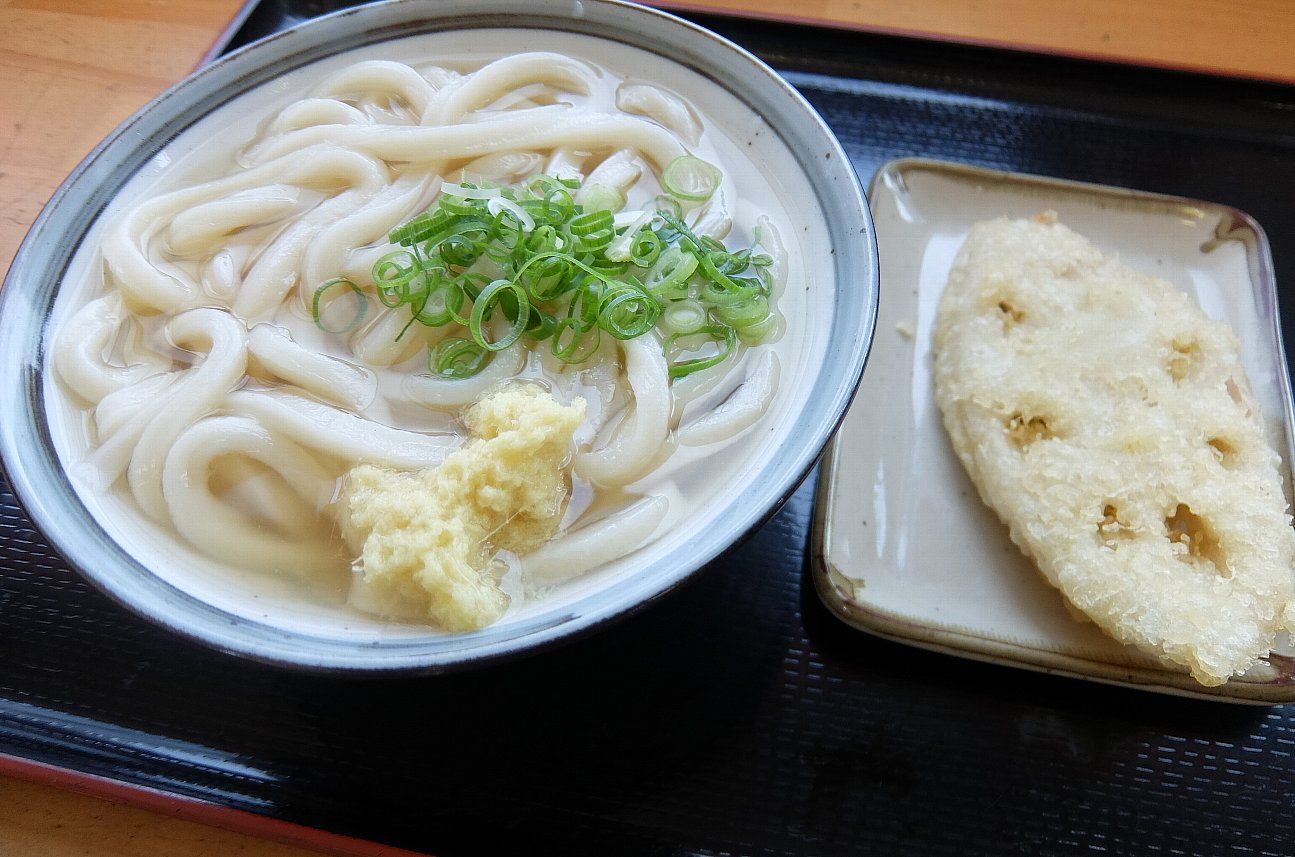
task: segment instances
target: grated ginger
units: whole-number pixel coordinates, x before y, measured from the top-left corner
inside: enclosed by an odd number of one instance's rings
[[[490,559],[501,549],[524,555],[552,537],[560,521],[567,498],[566,465],[575,431],[584,419],[585,403],[579,398],[570,406],[560,405],[546,392],[532,385],[514,385],[481,400],[467,411],[464,422],[473,437],[438,467],[415,472],[398,472],[368,465],[355,466],[346,476],[343,488],[343,534],[350,548],[358,554],[366,588],[393,612],[420,616],[441,629],[460,632],[480,629],[498,620],[508,607],[508,599],[489,570]]]

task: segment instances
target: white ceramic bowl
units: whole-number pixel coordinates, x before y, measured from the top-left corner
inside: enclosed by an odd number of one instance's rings
[[[812,467],[839,422],[858,384],[872,338],[878,295],[877,253],[868,207],[852,167],[833,134],[794,89],[748,52],[702,28],[661,12],[612,0],[397,0],[317,18],[233,53],[196,73],[150,103],[95,149],[55,194],[27,237],[0,292],[0,452],[15,492],[33,520],[70,563],[106,593],[143,616],[216,648],[274,663],[323,670],[362,672],[436,670],[479,663],[551,644],[629,611],[670,589],[757,528],[783,503]],[[796,407],[784,414],[732,490],[694,515],[688,533],[636,553],[632,567],[481,631],[459,636],[413,631],[353,633],[347,627],[290,621],[214,594],[189,567],[148,567],[135,557],[149,552],[93,516],[60,465],[53,422],[45,407],[46,342],[60,282],[99,216],[136,177],[155,171],[221,120],[221,107],[260,86],[344,52],[440,33],[483,28],[536,30],[527,48],[543,50],[546,30],[584,34],[652,53],[718,86],[728,107],[715,123],[730,136],[746,135],[760,146],[780,145],[813,196],[794,203],[816,208],[828,232],[819,246],[830,249],[829,278],[809,283],[807,324],[812,324],[818,352],[799,359],[783,386],[796,391]]]

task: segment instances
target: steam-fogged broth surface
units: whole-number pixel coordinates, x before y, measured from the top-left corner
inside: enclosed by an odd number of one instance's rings
[[[530,555],[501,555],[495,568],[510,604],[499,625],[540,615],[618,581],[704,527],[712,499],[749,485],[753,463],[774,455],[828,348],[832,267],[824,223],[798,165],[773,131],[731,94],[672,62],[613,42],[550,31],[494,30],[431,34],[370,46],[305,66],[224,105],[175,139],[119,194],[80,249],[63,282],[52,319],[46,397],[55,444],[79,495],[110,535],[156,573],[202,600],[243,616],[312,633],[369,639],[436,632],[369,598],[336,523],[340,480],[361,461],[396,470],[433,468],[464,441],[463,408],[513,378],[541,386],[561,403],[584,399],[586,415],[576,434],[568,503],[555,539]],[[416,324],[403,334],[410,311],[373,300],[372,263],[390,250],[387,232],[437,202],[444,180],[504,186],[541,172],[623,187],[623,215],[651,208],[668,161],[687,153],[719,168],[723,180],[708,202],[683,207],[689,225],[734,247],[759,246],[773,258],[778,328],[713,368],[670,382],[661,331],[621,342],[604,340],[591,361],[567,365],[527,339],[496,354],[479,376],[450,382],[429,374],[427,353],[447,332]],[[330,321],[353,311],[348,294],[311,312],[317,286],[345,276],[367,294],[367,312],[354,330]]]

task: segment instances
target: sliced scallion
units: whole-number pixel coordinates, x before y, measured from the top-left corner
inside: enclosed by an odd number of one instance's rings
[[[491,352],[506,348],[525,336],[536,342],[546,340],[554,356],[567,363],[582,363],[596,352],[604,335],[627,340],[660,329],[672,354],[683,336],[690,351],[708,355],[673,361],[670,377],[681,377],[723,362],[741,342],[752,345],[779,328],[781,321],[772,300],[771,256],[754,248],[728,248],[721,240],[698,234],[681,218],[685,205],[708,200],[720,184],[717,169],[689,155],[668,165],[661,184],[669,192],[639,210],[625,211],[625,194],[613,186],[539,174],[506,188],[447,182],[432,207],[390,232],[390,240],[400,247],[379,259],[371,271],[377,298],[389,308],[409,307],[409,325],[462,327],[463,335],[444,339],[429,354],[429,368],[448,377],[467,377],[483,368]],[[319,324],[350,330],[362,320],[366,298],[350,280],[323,283],[311,301]],[[361,302],[346,328],[321,318],[343,299],[331,291],[343,285]]]
[[[367,312],[368,300],[361,289],[353,282],[344,278],[335,278],[324,283],[315,289],[311,303],[311,311],[314,322],[323,331],[334,334],[342,334],[350,332],[361,324]],[[336,316],[337,312],[331,312],[339,300],[346,300],[346,294],[354,295],[354,308],[348,312],[343,312],[347,320],[342,326],[335,323],[330,324],[325,316]],[[322,303],[326,294],[339,288],[346,290],[343,295],[329,299],[326,305]]]
[[[718,169],[706,161],[691,155],[683,155],[674,159],[666,168],[662,176],[662,185],[668,194],[679,199],[694,202],[707,201],[719,187],[722,177]]]
[[[666,332],[683,336],[698,333],[707,323],[707,309],[697,300],[682,300],[667,305],[663,311],[660,321],[661,326]]]
[[[602,183],[595,182],[583,186],[576,195],[576,199],[585,211],[607,211],[613,213],[621,211],[626,203],[626,194],[616,187]]]
[[[492,351],[503,350],[516,342],[525,331],[529,320],[530,304],[525,292],[521,287],[507,280],[499,279],[491,282],[474,298],[469,327],[474,341],[483,348]],[[501,337],[493,341],[486,339],[485,329],[497,305],[510,324]]]
[[[732,354],[735,348],[737,336],[734,329],[725,325],[708,325],[695,332],[699,334],[705,334],[714,338],[719,347],[717,353],[710,356],[670,363],[668,373],[672,380],[684,377],[720,364]],[[672,335],[667,342],[667,351],[671,350],[680,336]]]
[[[738,329],[748,327],[763,320],[770,314],[767,300],[764,296],[757,293],[748,300],[743,302],[719,305],[714,307],[713,312],[717,319]]]
[[[661,304],[644,289],[626,286],[612,289],[604,296],[599,313],[599,326],[615,338],[621,340],[633,339],[653,329],[662,311]]]
[[[492,352],[482,347],[476,342],[460,338],[447,338],[429,349],[428,359],[429,371],[433,374],[452,379],[464,379],[474,376],[488,365],[493,356]]]
[[[768,340],[771,334],[778,330],[780,325],[780,316],[771,313],[763,319],[753,324],[747,325],[737,331],[739,340],[748,345],[756,345]]]
[[[512,200],[498,196],[487,200],[487,210],[497,218],[505,213],[512,216],[521,227],[522,231],[528,232],[534,229],[536,221],[519,204]]]
[[[663,194],[657,196],[654,201],[654,205],[657,211],[672,215],[677,218],[682,216],[682,207],[679,200],[667,195]]]

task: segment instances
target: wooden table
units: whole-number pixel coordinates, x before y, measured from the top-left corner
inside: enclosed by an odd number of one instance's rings
[[[54,188],[101,137],[139,106],[196,66],[237,12],[243,0],[0,0],[0,161],[0,270],[6,270],[25,232]],[[1295,5],[1283,0],[923,0],[803,0],[795,6],[801,19],[859,28],[1290,82],[1295,82]],[[228,857],[285,857],[318,853],[41,785],[0,777],[0,853],[39,857]],[[681,9],[742,11],[766,17],[779,17],[786,0],[662,0],[661,4]]]

